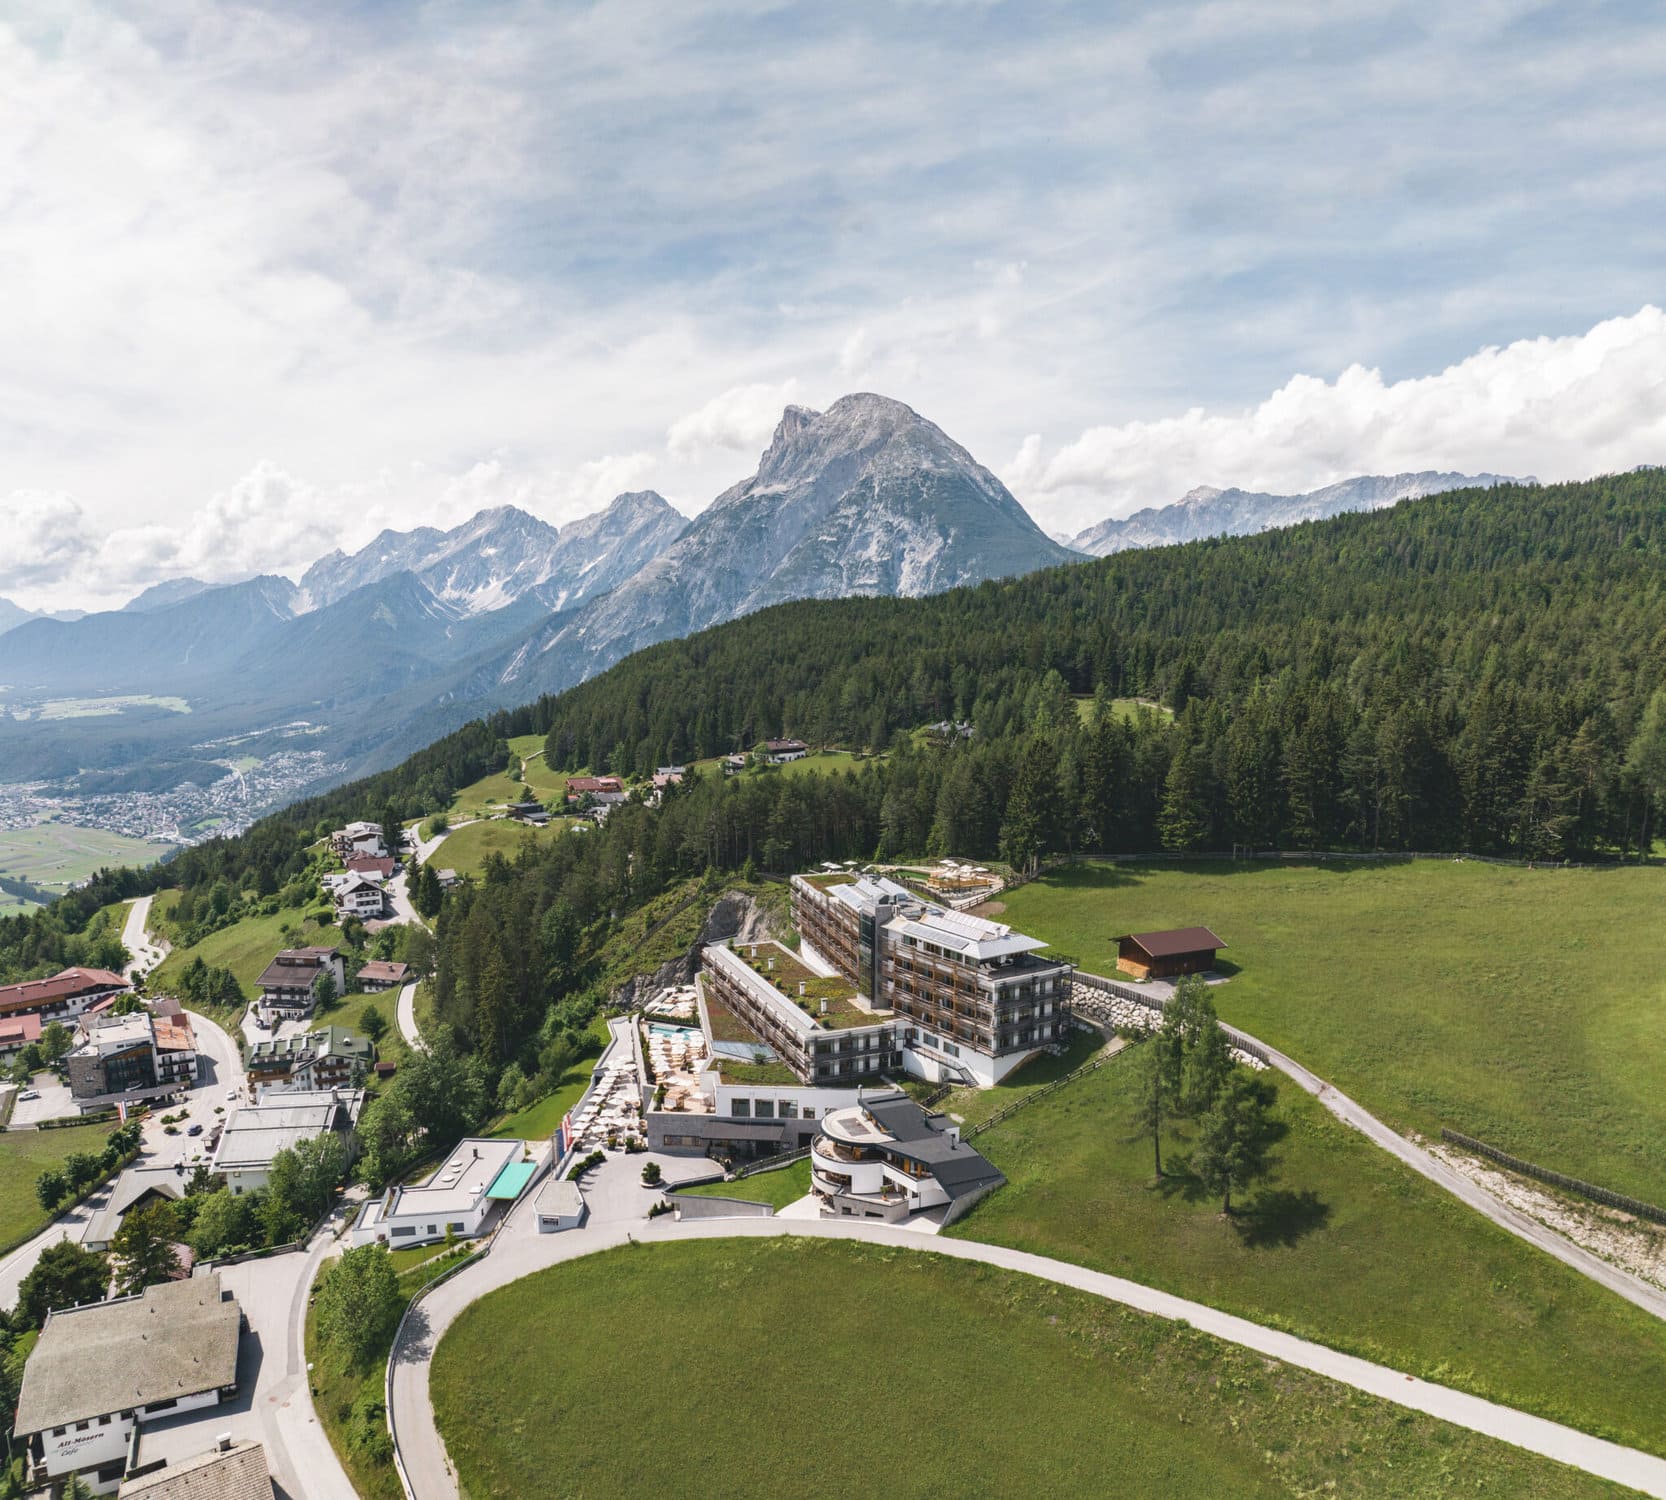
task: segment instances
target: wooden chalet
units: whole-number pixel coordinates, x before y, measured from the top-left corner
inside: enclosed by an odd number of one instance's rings
[[[1115,938],[1118,947],[1118,971],[1142,978],[1166,978],[1209,971],[1215,966],[1217,952],[1227,945],[1207,927],[1195,927],[1125,935]]]

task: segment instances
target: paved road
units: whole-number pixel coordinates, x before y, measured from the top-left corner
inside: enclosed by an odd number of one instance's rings
[[[121,941],[131,957],[123,972],[130,981],[146,973],[161,963],[166,956],[169,946],[165,941],[153,938],[148,931],[148,918],[154,897],[146,896],[132,902],[125,922]]]
[[[627,1243],[793,1234],[857,1240],[974,1260],[1042,1277],[1165,1318],[1184,1321],[1216,1337],[1372,1394],[1655,1496],[1666,1497],[1666,1462],[1560,1425],[1389,1369],[1139,1284],[1047,1258],[967,1240],[947,1240],[878,1224],[847,1220],[749,1219],[676,1222],[666,1217],[651,1222],[613,1221],[547,1237],[506,1226],[490,1255],[425,1297],[393,1351],[393,1416],[400,1453],[416,1500],[458,1500],[459,1490],[429,1405],[429,1378],[431,1351],[460,1312],[476,1298],[544,1267]]]
[[[1281,1052],[1229,1025],[1224,1029],[1236,1039],[1252,1041],[1263,1050],[1273,1066],[1323,1103],[1336,1117],[1488,1219],[1658,1318],[1666,1320],[1666,1292],[1606,1261],[1496,1197],[1479,1184],[1457,1172],[1426,1149],[1394,1131],[1345,1094]]]
[[[396,1009],[397,1022],[402,1036],[409,1046],[415,1049],[421,1049],[424,1045],[416,1022],[414,1004],[417,985],[413,983],[401,988]]]

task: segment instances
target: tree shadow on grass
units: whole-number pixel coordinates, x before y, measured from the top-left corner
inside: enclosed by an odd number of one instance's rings
[[[1183,1158],[1175,1163],[1166,1162],[1163,1178],[1151,1182],[1151,1188],[1166,1200],[1179,1199],[1190,1204],[1194,1204],[1214,1200],[1217,1195],[1190,1171]]]
[[[1233,1222],[1242,1243],[1248,1248],[1288,1247],[1327,1225],[1331,1210],[1312,1190],[1263,1189],[1249,1205],[1234,1215]]]

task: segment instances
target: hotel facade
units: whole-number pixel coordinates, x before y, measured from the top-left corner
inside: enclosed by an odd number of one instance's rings
[[[930,1080],[993,1086],[1038,1049],[1064,1044],[1070,1034],[1071,961],[1039,955],[1045,944],[1002,924],[937,906],[885,877],[836,873],[792,877],[791,904],[806,960],[820,963],[849,981],[877,1015],[883,1013],[892,1027],[892,1042],[904,1071]]]

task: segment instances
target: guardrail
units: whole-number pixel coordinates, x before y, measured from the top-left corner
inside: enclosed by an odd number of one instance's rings
[[[764,1171],[773,1170],[809,1156],[811,1148],[805,1147],[793,1151],[780,1153],[757,1161],[745,1163],[736,1169],[732,1181]]]
[[[1444,1126],[1441,1131],[1442,1139],[1495,1162],[1510,1170],[1604,1205],[1666,1226],[1666,1209],[1566,1175],[1513,1156],[1485,1143]]]

